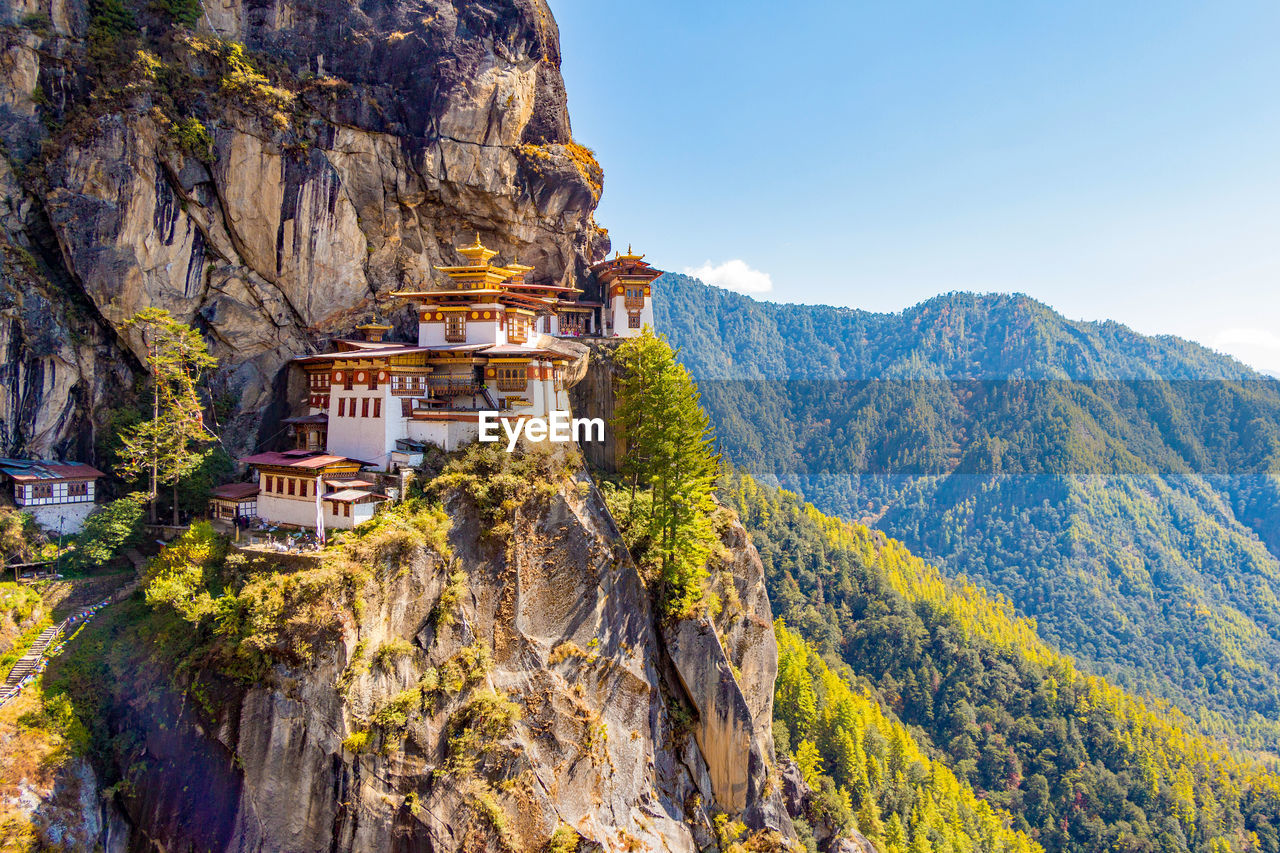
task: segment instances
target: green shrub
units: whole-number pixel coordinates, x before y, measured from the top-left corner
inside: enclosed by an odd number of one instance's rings
[[[151,8],[156,11],[171,18],[174,22],[187,27],[195,27],[199,20],[202,9],[200,0],[153,0]]]
[[[560,824],[549,838],[546,845],[546,853],[577,853],[579,841],[579,834],[566,824]]]
[[[38,12],[34,12],[23,15],[19,23],[20,27],[34,31],[43,35],[46,35],[52,31],[52,26],[51,21],[48,15]]]
[[[137,25],[133,12],[120,0],[91,0],[89,33],[91,39],[114,41],[137,30]]]
[[[446,770],[451,773],[466,776],[472,775],[478,762],[509,734],[514,724],[522,716],[519,707],[505,696],[499,694],[490,689],[479,691],[450,719]]]
[[[188,622],[199,623],[205,616],[213,613],[216,607],[211,588],[226,556],[227,548],[225,539],[217,534],[209,522],[199,522],[191,527],[184,535],[167,547],[149,563],[144,574],[146,601],[153,606],[164,603]]]
[[[76,538],[74,548],[67,556],[65,567],[72,572],[80,572],[99,567],[118,556],[127,548],[143,541],[147,496],[141,493],[133,493],[102,506],[87,518]]]
[[[381,671],[390,671],[397,659],[413,655],[415,648],[412,643],[402,638],[396,637],[382,643],[374,653],[372,661],[374,667]]]
[[[422,705],[422,693],[419,688],[415,687],[400,692],[382,704],[374,714],[372,720],[374,725],[385,732],[393,732],[403,729],[408,723],[410,713]]]
[[[346,751],[355,754],[360,754],[368,750],[371,737],[369,730],[357,730],[346,737],[342,743],[342,748]]]
[[[521,446],[512,454],[496,444],[474,442],[447,465],[442,473],[428,484],[424,492],[440,500],[451,493],[463,495],[474,507],[479,517],[481,529],[490,540],[500,540],[510,535],[512,515],[517,507],[528,501],[548,498],[557,492],[582,465],[577,453],[560,447],[538,446]]]
[[[468,579],[466,572],[458,569],[450,575],[449,583],[442,592],[434,610],[434,620],[437,625],[448,626],[454,624],[460,612],[462,597],[465,593]]]
[[[205,126],[197,119],[193,117],[187,117],[176,123],[173,128],[173,135],[183,149],[202,161],[210,163],[213,159],[213,140]]]

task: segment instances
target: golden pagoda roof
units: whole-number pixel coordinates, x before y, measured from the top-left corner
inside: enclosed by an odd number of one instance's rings
[[[481,265],[447,266],[435,266],[436,270],[457,278],[468,277],[498,277],[500,281],[511,277],[514,273],[508,268],[486,263]]]
[[[371,322],[354,327],[359,330],[384,330],[382,331],[390,330],[392,326]]]
[[[486,247],[482,244],[479,232],[477,232],[475,242],[470,245],[457,248],[458,253],[466,257],[471,261],[473,266],[484,266],[487,262],[498,254],[498,250],[493,250]]]
[[[540,291],[544,294],[582,294],[580,288],[528,282],[524,280],[525,274],[534,270],[533,266],[520,263],[515,259],[505,265],[497,265],[489,262],[499,253],[484,246],[478,233],[474,244],[457,248],[458,252],[470,260],[469,264],[457,266],[435,266],[435,270],[450,277],[449,289],[425,290],[397,290],[390,293],[391,297],[424,301],[438,298],[465,297],[475,299],[487,297],[510,297],[532,300],[546,306],[558,300],[555,296],[536,296],[529,291]]]

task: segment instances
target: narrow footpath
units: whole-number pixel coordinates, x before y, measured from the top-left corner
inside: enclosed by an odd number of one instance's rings
[[[140,584],[140,580],[136,579],[126,584],[98,603],[82,609],[58,623],[45,629],[26,652],[15,664],[0,687],[0,707],[19,694],[25,686],[44,671],[48,658],[61,651],[61,646],[56,647],[51,654],[50,649],[57,639],[69,630],[85,624],[102,608],[125,598],[132,594]]]

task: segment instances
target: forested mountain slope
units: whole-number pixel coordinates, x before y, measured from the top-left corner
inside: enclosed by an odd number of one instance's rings
[[[762,479],[797,490],[823,510],[874,525],[956,575],[968,575],[1036,619],[1045,639],[1129,688],[1173,699],[1192,716],[1222,714],[1256,743],[1273,743],[1280,712],[1280,422],[1280,384],[1203,347],[1171,337],[1148,338],[1115,323],[1076,323],[1023,296],[948,294],[893,315],[827,307],[765,304],[670,274],[658,282],[656,319],[698,381],[726,457]]]
[[[1098,677],[1087,675],[1036,637],[1035,625],[1016,615],[1007,601],[967,583],[948,580],[897,542],[867,528],[827,517],[794,495],[730,474],[720,495],[737,509],[764,561],[771,600],[780,621],[775,733],[779,742],[803,759],[812,743],[834,784],[850,792],[862,832],[900,840],[886,847],[904,851],[920,823],[920,782],[936,783],[936,768],[904,757],[917,746],[934,751],[958,778],[1049,851],[1122,850],[1277,850],[1275,816],[1280,796],[1277,778],[1253,758],[1234,753],[1197,730],[1197,724],[1170,706],[1143,702]],[[910,728],[896,735],[893,716]],[[880,711],[866,710],[872,698]]]

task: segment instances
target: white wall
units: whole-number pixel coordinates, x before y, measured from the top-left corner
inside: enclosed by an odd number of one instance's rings
[[[491,318],[487,320],[483,319],[474,320],[470,319],[470,312],[466,323],[466,344],[506,344],[507,340],[505,329],[500,328],[501,320],[504,313],[504,308],[495,302],[488,304],[475,304],[471,309],[481,314],[488,310],[491,314]]]
[[[60,529],[63,534],[78,533],[86,519],[98,506],[91,502],[78,502],[76,503],[50,504],[19,507],[19,511],[30,513],[36,522],[47,530],[56,534]]]
[[[323,501],[324,516],[326,529],[350,529],[361,523],[370,520],[375,513],[377,504],[373,503],[350,504],[351,513],[350,517],[342,515],[343,505],[338,503],[338,514],[332,512],[333,502]]]
[[[294,525],[311,531],[315,530],[316,517],[315,498],[306,499],[282,497],[260,493],[258,504],[258,515],[273,523]],[[332,512],[333,502],[321,499],[325,527],[329,529],[347,529],[372,518],[376,507],[375,503],[351,504],[351,517],[342,516],[342,505],[338,504],[338,514]]]
[[[276,523],[292,524],[314,530],[316,518],[315,503],[314,498],[289,498],[263,492],[258,497],[258,516]]]
[[[31,506],[70,503],[93,503],[96,495],[96,480],[83,481],[87,492],[83,495],[68,496],[68,490],[71,483],[65,482],[58,482],[49,484],[51,497],[45,498],[35,498],[36,484],[14,484],[14,493],[15,503],[21,506]]]
[[[526,414],[544,417],[554,410],[565,410],[569,408],[567,390],[555,390],[553,366],[548,362],[531,362],[530,366],[547,369],[553,373],[547,379],[528,379],[524,392],[498,392],[496,379],[485,381],[495,399],[518,396],[527,400],[529,405],[513,406],[510,410],[512,414]]]
[[[649,296],[645,298],[640,312],[640,326],[633,329],[629,327],[628,312],[625,305],[625,295],[614,295],[610,302],[613,327],[612,332],[621,337],[635,337],[640,335],[645,325],[654,327],[652,300]]]
[[[430,420],[408,420],[406,427],[410,439],[432,443],[448,451],[452,451],[478,438],[478,423],[472,420],[460,421]]]
[[[389,377],[375,391],[356,383],[350,392],[335,386],[330,397],[329,418],[327,432],[327,452],[364,461],[384,470],[398,438],[405,437],[401,398],[391,394]],[[374,399],[382,400],[380,415],[376,418],[372,415]],[[364,417],[358,414],[363,411],[362,402],[369,399],[370,416]],[[344,401],[342,417],[338,415],[340,399]],[[356,416],[350,415],[354,400]]]

